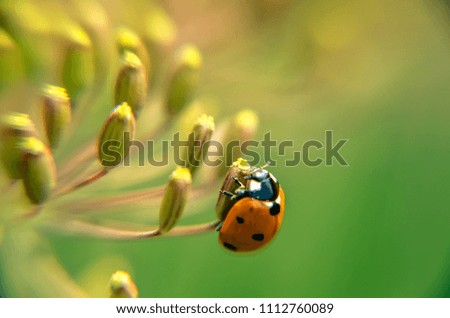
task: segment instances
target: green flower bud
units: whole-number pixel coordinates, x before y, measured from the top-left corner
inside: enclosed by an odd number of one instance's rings
[[[21,146],[23,150],[23,182],[26,193],[29,199],[36,204],[40,204],[46,201],[51,194],[56,182],[56,172],[54,160],[50,151],[41,141],[34,137],[30,137],[25,139]]]
[[[189,45],[182,47],[177,56],[177,66],[170,79],[166,97],[166,106],[167,110],[170,115],[176,115],[191,101],[198,82],[199,72],[202,62],[202,58],[200,53],[196,47],[192,45]]]
[[[26,78],[36,80],[40,79],[45,71],[45,64],[46,57],[44,51],[43,38],[48,36],[52,28],[53,24],[50,20],[43,7],[35,1],[0,1],[0,26],[5,29],[14,41],[18,49],[15,53],[17,64],[8,65],[14,73],[22,67],[25,74]],[[1,73],[7,73],[10,68],[0,68]],[[2,56],[0,64],[6,62]],[[8,87],[12,83],[8,82]]]
[[[225,174],[231,164],[243,155],[241,151],[242,142],[253,139],[257,130],[258,124],[258,116],[253,111],[249,110],[243,110],[236,114],[232,121],[229,125],[226,131],[223,139],[224,151],[224,162],[220,169],[221,175]],[[233,143],[237,146],[233,147],[226,147],[229,143]],[[239,141],[239,148],[238,146]]]
[[[218,199],[216,206],[216,215],[220,220],[224,220],[229,211],[236,201],[231,200],[230,196],[224,194],[221,192],[225,192],[234,193],[239,188],[239,184],[235,181],[234,177],[238,180],[243,184],[246,185],[248,181],[244,178],[251,174],[252,167],[248,163],[245,159],[240,158],[232,164],[225,176],[223,184]]]
[[[119,270],[117,271],[111,276],[109,284],[111,293],[110,298],[138,298],[138,290],[130,275],[127,272]]]
[[[131,107],[125,102],[115,108],[106,121],[99,136],[98,145],[98,157],[102,165],[106,168],[113,168],[122,162],[128,155],[130,146],[135,134],[135,119]]]
[[[117,105],[123,102],[127,102],[131,107],[136,118],[137,118],[144,104],[147,91],[147,78],[145,69],[138,56],[129,51],[125,51],[123,58],[123,63],[116,82],[115,93],[115,102]]]
[[[63,88],[50,85],[47,85],[44,90],[43,95],[43,118],[45,131],[51,148],[54,149],[58,144],[64,129],[68,126],[71,121],[71,115],[72,117],[70,100],[65,89]]]
[[[131,52],[138,56],[138,57],[144,66],[145,70],[146,80],[148,80],[147,76],[151,71],[151,63],[149,54],[142,40],[136,33],[129,29],[125,28],[120,28],[117,32],[117,44],[120,55],[123,56],[127,52]]]
[[[192,179],[189,169],[181,167],[178,167],[171,175],[166,189],[160,209],[159,217],[160,231],[163,234],[169,232],[175,225],[182,213],[186,204],[188,197],[188,193],[191,187]]]
[[[75,29],[71,31],[68,45],[66,50],[63,64],[62,77],[63,86],[66,88],[73,101],[78,101],[79,97],[85,89],[86,87],[90,85],[94,77],[94,57],[92,48],[92,44],[87,34],[82,29]]]
[[[15,113],[11,113],[2,117],[0,125],[0,134],[1,138],[0,151],[0,159],[9,177],[13,179],[18,179],[22,178],[23,171],[22,166],[22,161],[23,153],[20,146],[24,139],[28,137],[36,136],[37,132],[33,123],[27,114]]]
[[[183,159],[185,162],[185,167],[189,169],[193,175],[199,166],[200,167],[208,151],[209,143],[215,128],[214,119],[213,117],[204,114],[198,119],[193,128],[189,136],[188,142],[188,146],[184,154]]]
[[[145,29],[145,35],[149,41],[157,45],[162,46],[168,46],[172,45],[175,41],[177,37],[177,30],[174,22],[168,14],[160,7],[155,6],[147,12]]]
[[[165,67],[164,67],[167,56],[172,49],[177,37],[177,31],[175,23],[163,8],[152,2],[152,8],[145,13],[144,20],[143,38],[151,58],[151,72],[149,75],[151,84],[163,78]]]

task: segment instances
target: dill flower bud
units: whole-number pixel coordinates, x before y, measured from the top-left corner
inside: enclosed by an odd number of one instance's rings
[[[149,75],[151,83],[158,81],[162,77],[165,70],[164,66],[167,54],[174,44],[177,37],[177,29],[175,23],[163,8],[152,2],[152,8],[146,12],[143,18],[144,23],[142,35],[151,58],[151,72]]]
[[[149,54],[143,42],[140,37],[136,33],[131,30],[123,27],[118,29],[117,34],[117,40],[116,40],[119,52],[122,57],[127,51],[133,53],[138,56],[138,57],[144,66],[146,75],[151,72],[151,63]]]
[[[216,206],[216,215],[220,220],[224,220],[228,212],[231,208],[234,205],[235,201],[231,200],[230,196],[224,194],[221,192],[225,192],[234,193],[239,188],[239,184],[235,181],[234,177],[238,180],[243,184],[247,184],[248,180],[245,180],[245,177],[251,174],[252,167],[248,163],[245,159],[240,158],[234,162],[228,170],[225,176],[223,185],[222,185],[221,189]]]
[[[98,145],[98,157],[102,165],[106,168],[113,168],[122,162],[128,155],[130,146],[135,134],[135,119],[131,107],[125,102],[115,108],[106,121],[99,136]]]
[[[138,298],[138,290],[134,282],[128,272],[118,270],[111,276],[109,284],[111,293],[110,296],[112,298]]]
[[[152,9],[148,11],[145,17],[145,37],[154,45],[163,46],[167,47],[173,44],[177,37],[177,30],[174,22],[170,16],[162,8],[155,5]]]
[[[0,153],[0,159],[8,175],[12,179],[18,179],[22,178],[22,157],[23,153],[20,146],[26,137],[36,136],[37,132],[35,126],[27,114],[17,113],[11,113],[2,117],[0,125],[0,134],[1,138]]]
[[[181,167],[178,167],[171,175],[166,189],[160,209],[159,216],[160,232],[163,234],[168,232],[173,228],[180,217],[183,211],[187,201],[188,195],[192,182],[192,178],[189,169]]]
[[[44,126],[47,137],[51,148],[54,149],[58,144],[63,131],[71,121],[71,107],[70,100],[65,89],[57,86],[47,85],[43,92],[43,100],[42,107]]]
[[[255,134],[257,129],[258,123],[258,117],[256,113],[250,110],[241,110],[235,117],[233,123],[234,128],[241,140],[248,140],[252,138]]]
[[[192,45],[186,45],[178,52],[176,68],[171,77],[168,88],[166,98],[166,106],[167,110],[170,115],[176,115],[191,101],[198,82],[199,72],[202,62],[202,58],[200,53],[196,47]]]
[[[70,31],[69,40],[65,54],[62,72],[62,79],[63,85],[67,90],[73,101],[77,101],[80,95],[83,91],[92,81],[94,77],[94,59],[91,41],[86,33],[80,29],[75,29]]]
[[[123,55],[123,62],[116,82],[115,93],[115,103],[117,105],[123,102],[127,102],[132,109],[135,117],[137,118],[144,104],[147,91],[147,80],[145,68],[137,55],[129,51],[125,51]]]
[[[224,148],[224,162],[220,169],[221,174],[225,174],[229,166],[235,161],[243,155],[240,147],[236,147],[231,148],[227,147],[228,144],[234,142],[237,146],[237,142],[239,142],[239,146],[242,146],[242,142],[247,140],[251,140],[254,136],[257,130],[258,124],[258,117],[254,111],[248,110],[242,110],[236,114],[232,121],[229,125],[227,129],[223,140]]]
[[[200,167],[202,163],[204,158],[207,153],[210,141],[215,128],[214,119],[213,117],[204,114],[198,119],[193,128],[189,136],[188,146],[184,154],[185,167],[189,169],[193,175],[199,166]]]
[[[26,193],[29,199],[36,204],[40,204],[46,201],[51,194],[56,182],[56,171],[53,156],[49,150],[41,141],[34,137],[30,137],[25,139],[21,145],[23,152],[23,182]]]

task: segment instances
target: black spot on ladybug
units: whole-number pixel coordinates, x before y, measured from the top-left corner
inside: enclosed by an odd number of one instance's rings
[[[249,209],[249,212],[253,212],[254,208],[252,205]]]
[[[264,239],[264,234],[258,233],[259,234],[254,234],[252,235],[252,239],[256,241],[263,241]]]
[[[279,214],[280,212],[280,205],[278,203],[274,202],[270,209],[270,215],[275,216]]]
[[[244,223],[244,219],[241,217],[236,217],[236,221],[240,224],[243,224]]]
[[[233,245],[229,243],[225,242],[223,242],[224,247],[225,247],[230,250],[235,251],[238,249]]]

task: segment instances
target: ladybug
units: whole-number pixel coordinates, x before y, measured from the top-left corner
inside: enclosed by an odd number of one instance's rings
[[[230,197],[235,203],[230,209],[222,223],[218,228],[219,234],[219,242],[226,248],[231,251],[238,252],[247,252],[256,250],[262,248],[274,238],[278,231],[281,225],[284,213],[285,205],[285,198],[284,193],[277,179],[263,167],[253,169],[250,175],[246,176],[247,184],[242,184],[237,178],[233,177],[234,181],[239,184],[239,188],[233,193],[225,191],[220,192]]]

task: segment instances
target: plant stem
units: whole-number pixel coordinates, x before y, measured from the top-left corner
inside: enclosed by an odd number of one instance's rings
[[[55,197],[59,197],[67,194],[77,190],[93,183],[99,180],[106,175],[107,175],[110,170],[108,169],[104,169],[103,167],[103,169],[92,175],[86,179],[76,184],[65,189],[59,190],[61,191],[56,192]]]
[[[17,180],[8,180],[8,182],[2,186],[0,192],[1,190],[1,194],[4,194],[11,190],[18,182]]]
[[[40,205],[33,208],[33,209],[24,215],[19,218],[23,219],[30,219],[35,217],[38,216],[44,207],[43,205]]]
[[[159,228],[142,231],[134,231],[117,229],[75,220],[68,222],[63,225],[57,227],[65,233],[69,232],[73,234],[80,234],[92,237],[106,239],[129,240],[154,238],[162,235]],[[214,231],[220,222],[217,221],[212,223],[208,223],[189,226],[180,226],[176,227],[163,236],[186,236],[206,233]]]
[[[75,169],[80,166],[85,164],[90,161],[94,160],[97,154],[96,143],[92,142],[87,145],[83,147],[83,150],[77,153],[68,160],[62,167],[59,171],[60,179],[62,180],[70,174]],[[164,121],[152,132],[147,137],[149,140],[157,138],[167,130],[170,126],[170,121]]]
[[[118,195],[111,197],[109,197],[82,202],[77,201],[66,204],[63,210],[73,213],[82,213],[87,212],[98,211],[99,208],[104,209],[132,203],[141,200],[159,198],[164,194],[165,189],[165,185],[149,189],[134,192],[122,195]]]
[[[83,147],[83,150],[76,153],[63,167],[59,169],[59,178],[63,180],[66,177],[71,173],[72,173],[75,168],[78,167],[91,160],[94,160],[96,155],[96,149],[95,144],[96,143],[92,142],[87,145]]]
[[[128,204],[142,200],[155,199],[161,198],[164,194],[166,185],[160,186],[144,190],[136,191],[129,193],[107,197],[81,202],[77,201],[65,203],[62,210],[72,213],[80,214],[85,213],[96,212],[110,208]],[[193,189],[190,195],[191,200],[204,196],[210,189],[214,187],[215,182],[208,182]]]

